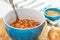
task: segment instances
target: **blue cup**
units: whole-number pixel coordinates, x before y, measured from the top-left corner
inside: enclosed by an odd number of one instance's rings
[[[16,28],[9,25],[16,20],[16,16],[14,12],[14,11],[9,12],[3,19],[4,24],[7,32],[13,40],[36,40],[42,31],[43,28],[45,23],[45,19],[44,15],[39,12],[32,9],[17,9],[17,12],[19,19],[27,19],[25,18],[29,19],[33,19],[41,23],[40,24],[40,25],[37,26],[33,28],[28,28],[24,29],[20,28]]]
[[[58,8],[47,8],[45,9],[44,10],[44,14],[46,18],[52,21],[54,21],[60,19],[60,9]],[[55,11],[59,13],[59,15],[58,16],[49,16],[45,13],[50,10]],[[51,14],[53,15],[53,13]]]

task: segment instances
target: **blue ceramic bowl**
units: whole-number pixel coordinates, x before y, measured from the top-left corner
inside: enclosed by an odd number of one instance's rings
[[[45,10],[44,8],[44,13],[45,17],[53,21],[60,19],[60,13],[60,9],[56,8],[46,8]],[[59,14],[58,16],[49,16],[45,13],[48,11],[51,10],[58,12]],[[52,15],[53,15],[53,14],[52,13]]]
[[[41,22],[41,24],[33,28],[28,28],[24,29],[20,28],[15,28],[9,25],[10,24],[16,20],[16,17],[14,11],[9,12],[3,19],[5,27],[7,32],[13,40],[36,40],[42,31],[43,28],[45,23],[43,22],[45,22],[45,18],[44,17],[42,13],[41,15],[41,13],[36,11],[32,9],[17,9],[19,19],[24,19],[25,18],[29,19],[33,19],[37,21]]]

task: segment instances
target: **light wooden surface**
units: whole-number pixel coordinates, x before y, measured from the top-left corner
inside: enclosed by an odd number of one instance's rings
[[[45,25],[42,31],[40,37],[39,35],[38,40],[48,40],[48,26],[46,21],[45,24]]]
[[[2,19],[0,19],[0,40],[11,40],[11,39],[8,35],[4,27]]]
[[[2,19],[0,17],[0,40],[12,40],[7,33],[4,27]],[[47,22],[45,22],[45,25],[40,36],[39,35],[38,40],[48,40],[48,35],[47,37],[48,32],[47,27],[48,29],[47,24]]]

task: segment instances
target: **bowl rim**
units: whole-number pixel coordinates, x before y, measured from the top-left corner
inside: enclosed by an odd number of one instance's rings
[[[4,24],[8,25],[8,27],[19,30],[29,30],[34,29],[41,26],[43,24],[44,24],[46,19],[45,18],[43,14],[41,13],[42,14],[44,18],[44,22],[43,20],[39,25],[32,28],[26,28],[24,29],[20,28],[16,28],[11,26],[5,21],[5,17],[10,13],[8,12],[3,18],[3,20]],[[10,12],[13,11],[12,9]],[[37,11],[38,12],[40,13],[41,12]],[[18,10],[21,8],[17,9]],[[24,9],[26,9],[25,7]],[[33,8],[32,10],[34,10]],[[29,9],[29,8],[28,7],[28,9]],[[35,9],[35,11],[36,11],[36,10]]]
[[[46,9],[44,9],[44,15],[49,17],[57,17],[60,16],[60,14],[56,16],[50,16],[46,14],[47,11],[50,11],[48,9],[52,9],[52,8],[46,8]],[[56,8],[56,9],[60,10],[59,8]],[[54,7],[53,9],[55,9]],[[47,11],[46,11],[47,10]],[[54,10],[53,10],[54,11]],[[56,11],[57,12],[57,11]]]

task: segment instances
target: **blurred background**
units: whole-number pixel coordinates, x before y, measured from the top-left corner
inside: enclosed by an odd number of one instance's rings
[[[38,11],[40,11],[44,9],[44,8],[53,7],[60,7],[59,4],[60,6],[60,0],[13,0],[16,8],[32,8]],[[10,5],[9,0],[0,0],[0,18],[1,18],[8,12],[12,10],[12,7]]]

